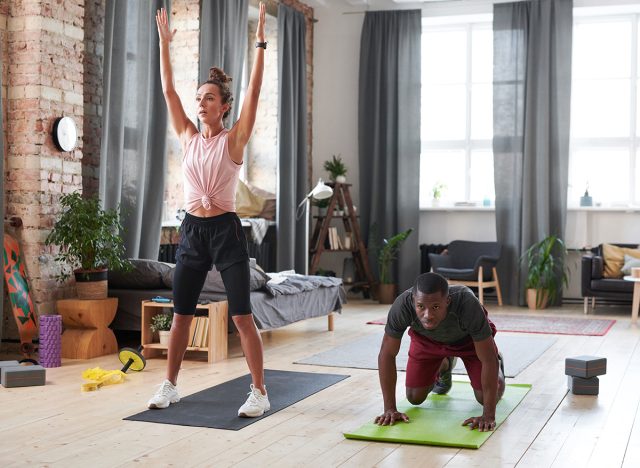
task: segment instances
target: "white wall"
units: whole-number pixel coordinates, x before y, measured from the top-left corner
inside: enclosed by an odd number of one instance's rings
[[[360,37],[366,6],[350,6],[346,0],[310,0],[309,4],[313,7],[318,20],[314,28],[314,84],[313,101],[314,111],[313,134],[313,177],[328,177],[321,165],[334,154],[341,154],[348,167],[347,179],[354,184],[352,191],[354,202],[358,206],[358,144],[357,139],[358,83]],[[569,247],[593,246],[603,242],[640,242],[640,214],[636,211],[593,210],[570,210],[567,217],[566,240]],[[478,210],[430,210],[420,212],[420,243],[447,243],[454,239],[496,240],[494,211]],[[464,12],[471,13],[470,2],[461,1],[423,6],[423,15],[451,14],[451,9],[470,8]],[[323,259],[322,266],[341,272],[342,256],[333,260]],[[491,11],[490,1],[476,2],[473,13]],[[369,2],[371,9],[389,8],[394,6],[375,0]],[[576,0],[576,6],[602,4],[602,0]],[[611,0],[611,3],[624,4],[640,3],[627,0]],[[404,7],[416,8],[419,4],[408,4]],[[346,12],[359,12],[354,14],[342,14]]]

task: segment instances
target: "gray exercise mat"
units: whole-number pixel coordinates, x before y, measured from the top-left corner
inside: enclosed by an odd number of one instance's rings
[[[295,362],[295,364],[305,364],[335,367],[378,369],[377,359],[383,334],[375,333],[348,344],[340,346]],[[558,340],[553,337],[529,336],[519,335],[515,336],[498,333],[495,337],[498,348],[504,357],[505,377],[515,377],[538,358]],[[410,339],[406,334],[402,340],[401,347],[396,360],[398,370],[405,371],[407,362]],[[455,374],[467,374],[462,362],[459,358],[453,372]]]
[[[349,377],[348,375],[265,370],[265,379],[271,407],[270,411],[257,418],[241,418],[237,416],[238,408],[245,402],[251,381],[250,374],[181,398],[180,402],[163,409],[148,410],[125,418],[127,420],[212,428],[234,430],[238,430],[279,411]]]

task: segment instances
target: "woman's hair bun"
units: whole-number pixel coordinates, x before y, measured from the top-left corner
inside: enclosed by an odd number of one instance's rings
[[[225,72],[221,69],[217,67],[211,67],[209,71],[209,79],[210,81],[214,81],[222,83],[226,83],[231,82],[232,78],[225,74]]]

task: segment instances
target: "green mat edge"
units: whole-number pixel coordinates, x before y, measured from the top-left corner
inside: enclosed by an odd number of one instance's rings
[[[428,443],[419,443],[412,441],[394,438],[394,439],[383,437],[374,439],[356,434],[344,432],[343,434],[346,439],[357,440],[364,440],[372,442],[384,442],[400,444],[423,445],[447,447],[464,448],[479,449],[482,444],[447,443],[430,444]],[[527,395],[533,384],[514,383],[512,384],[505,384],[511,387],[527,388]],[[494,433],[502,424],[504,421],[496,425],[496,427],[492,433]],[[465,383],[465,381],[453,381],[456,382]],[[511,411],[505,419],[505,421],[511,413]]]

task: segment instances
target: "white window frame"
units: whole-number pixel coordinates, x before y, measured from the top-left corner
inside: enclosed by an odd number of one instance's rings
[[[574,157],[575,151],[596,148],[627,148],[630,157],[628,170],[629,188],[627,200],[615,200],[611,202],[613,206],[620,205],[635,205],[640,203],[635,197],[635,183],[640,182],[635,180],[635,175],[637,160],[637,154],[640,150],[640,137],[637,131],[638,102],[637,98],[638,90],[638,30],[640,19],[640,14],[636,13],[616,14],[592,16],[574,16],[574,30],[576,25],[592,23],[617,21],[631,21],[631,58],[629,83],[630,89],[630,110],[629,135],[625,137],[577,138],[570,136],[569,159],[569,178],[571,179],[571,170],[577,162]],[[579,200],[573,200],[568,197],[567,203],[570,208],[578,207]],[[572,85],[575,78],[572,74]]]
[[[480,150],[493,152],[492,139],[471,139],[472,102],[472,90],[473,86],[472,77],[472,53],[473,49],[472,38],[473,28],[492,29],[492,20],[485,15],[470,17],[461,17],[456,21],[448,21],[435,25],[433,19],[423,22],[423,31],[445,31],[453,28],[458,29],[463,27],[466,35],[466,66],[465,89],[466,110],[465,123],[465,135],[463,140],[447,140],[429,141],[421,134],[421,160],[426,157],[427,151],[440,150],[460,150],[465,152],[465,171],[464,176],[465,196],[464,200],[448,200],[455,204],[459,202],[466,203],[470,202],[471,180],[471,152]],[[420,209],[430,208],[432,206],[421,204]],[[421,190],[431,190],[431,187],[421,187]],[[421,113],[423,108],[421,104]]]

